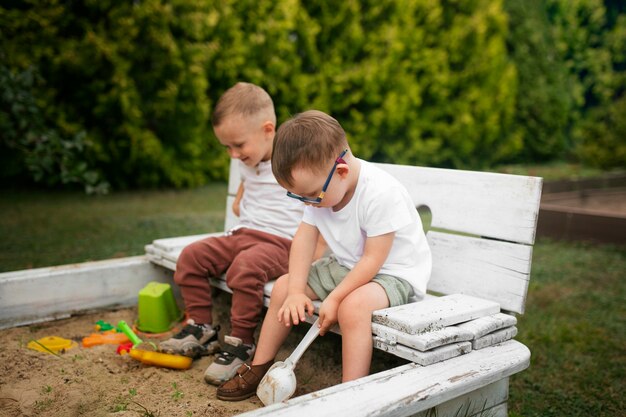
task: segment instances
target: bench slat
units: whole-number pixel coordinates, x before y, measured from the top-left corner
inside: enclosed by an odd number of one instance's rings
[[[204,239],[213,236],[219,236],[224,233],[208,233],[206,234],[202,234],[186,236],[169,238],[158,239],[153,241],[153,244],[156,250],[157,249],[168,252],[176,249],[180,249],[196,241]]]
[[[499,381],[486,386],[478,390],[447,402],[436,406],[435,410],[429,410],[417,413],[413,417],[453,416],[482,417],[507,417],[508,384],[508,377]]]
[[[256,416],[278,416],[339,415],[379,416],[409,416],[483,387],[526,369],[530,360],[530,352],[524,345],[516,341],[512,340],[501,344],[476,351],[425,367],[414,364],[405,365],[345,383],[240,415],[249,417]]]
[[[429,207],[432,213],[431,227],[466,233],[503,240],[528,244],[534,243],[542,184],[542,178],[492,173],[384,164],[375,164],[399,180],[408,190],[416,206],[424,205]]]
[[[532,253],[532,247],[523,245],[431,231],[427,235],[433,258],[433,267],[430,280],[428,284],[428,290],[443,294],[450,294],[461,293],[497,302],[504,310],[523,314],[530,276]]]
[[[428,290],[443,294],[454,294],[461,293],[497,302],[506,311],[523,313],[528,286],[532,253],[532,247],[529,246],[430,231],[427,236],[433,255],[433,271],[428,286]],[[146,251],[149,258],[157,264],[173,269],[180,252],[185,245],[208,235],[198,235],[187,238],[159,239],[157,244],[147,246]]]
[[[429,207],[433,215],[431,227],[433,227],[497,239],[530,244],[534,243],[541,191],[543,182],[541,178],[505,174],[375,163],[380,168],[390,173],[407,188],[416,206],[424,205]],[[233,197],[236,193],[240,182],[238,164],[232,159],[230,169],[228,194]],[[232,221],[232,211],[227,209],[227,221]]]
[[[448,326],[469,321],[478,318],[495,314],[500,311],[500,307],[497,303],[479,298],[460,294],[454,294],[415,303],[411,303],[374,311],[372,317],[372,321],[411,335],[417,335],[440,329]]]

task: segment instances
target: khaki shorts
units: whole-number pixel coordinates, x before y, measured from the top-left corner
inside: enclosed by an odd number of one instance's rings
[[[308,278],[308,285],[322,301],[333,291],[351,270],[339,264],[334,257],[320,258],[311,267]],[[390,307],[406,304],[413,293],[413,288],[407,281],[390,275],[378,274],[371,280],[382,286],[386,293],[388,298]]]

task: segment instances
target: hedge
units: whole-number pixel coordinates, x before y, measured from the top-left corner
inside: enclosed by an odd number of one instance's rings
[[[186,187],[225,178],[228,159],[213,135],[209,120],[213,104],[226,89],[242,79],[265,87],[275,100],[279,122],[310,107],[329,112],[344,125],[356,155],[377,161],[485,170],[503,162],[543,160],[570,155],[593,155],[595,165],[614,164],[591,146],[594,136],[604,131],[608,149],[613,149],[622,114],[613,114],[614,121],[607,123],[607,110],[624,95],[624,48],[623,12],[617,5],[607,13],[600,0],[533,2],[533,12],[520,1],[459,0],[347,0],[342,2],[285,0],[160,1],[144,0],[140,2],[27,0],[7,2],[0,8],[0,63],[12,90],[29,96],[38,120],[35,138],[44,130],[73,150],[42,171],[52,184],[82,182],[96,188],[107,182],[114,188],[171,186]],[[1,123],[11,127],[13,138],[4,133],[0,149],[0,177],[5,182],[18,177],[34,177],[33,148],[50,142],[17,142],[28,133],[33,121],[14,108],[12,99],[3,95]],[[33,84],[15,82],[32,73]]]

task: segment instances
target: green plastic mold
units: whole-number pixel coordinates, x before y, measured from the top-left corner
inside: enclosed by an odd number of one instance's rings
[[[139,291],[138,302],[138,319],[136,325],[137,329],[143,332],[154,333],[162,333],[168,331],[183,318],[183,314],[177,305],[170,285],[166,283],[150,282],[144,288]]]

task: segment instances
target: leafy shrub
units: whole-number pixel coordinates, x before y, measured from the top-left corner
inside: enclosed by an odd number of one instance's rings
[[[515,126],[522,133],[523,147],[517,159],[525,161],[543,161],[553,159],[563,155],[566,149],[566,141],[570,120],[570,113],[574,107],[574,99],[568,85],[570,75],[557,48],[556,36],[548,18],[548,13],[544,0],[508,0],[503,3],[509,16],[510,32],[507,41],[509,53],[517,69],[519,85],[516,98],[515,115]]]
[[[581,139],[574,150],[582,162],[594,167],[609,168],[624,168],[626,161],[626,95],[615,101],[609,108],[601,107],[592,110],[586,119],[581,123],[580,132]]]
[[[50,127],[37,104],[33,91],[39,78],[37,73],[32,67],[15,75],[5,66],[0,64],[0,130],[2,137],[1,145],[3,149],[0,166],[0,178],[17,178],[21,171],[26,169],[35,181],[49,185],[66,184],[78,184],[83,185],[87,193],[106,193],[109,185],[103,180],[98,172],[90,168],[84,157],[85,151],[89,144],[86,140],[83,130],[73,135],[63,136],[55,129]]]
[[[503,1],[475,0],[346,0],[341,2],[288,0],[187,0],[119,2],[105,0],[57,1],[15,0],[0,7],[0,50],[12,75],[33,69],[40,75],[35,103],[47,127],[59,137],[42,143],[53,154],[69,148],[83,160],[82,171],[69,168],[67,178],[78,178],[86,172],[100,172],[115,187],[195,186],[227,176],[228,157],[215,139],[209,121],[212,105],[227,88],[242,80],[262,85],[274,98],[279,122],[310,107],[329,112],[344,125],[356,155],[377,161],[475,169],[486,168],[503,162],[554,159],[569,151],[590,152],[591,134],[620,139],[613,129],[619,124],[603,122],[613,103],[624,95],[624,13],[615,3],[598,0]],[[12,146],[17,164],[1,168],[23,173],[28,162],[24,149]],[[60,137],[74,145],[59,148]]]
[[[600,0],[549,0],[548,7],[550,22],[554,27],[558,50],[568,71],[568,85],[573,97],[575,105],[570,115],[570,151],[574,157],[593,166],[607,168],[626,166],[626,157],[624,149],[624,98],[626,91],[626,18],[624,5]]]
[[[1,45],[10,66],[17,69],[35,65],[42,76],[42,106],[59,130],[76,134],[83,131],[85,140],[94,144],[87,154],[103,172],[114,187],[171,185],[178,186],[193,186],[224,175],[226,160],[209,139],[208,116],[209,112],[207,62],[213,51],[206,39],[211,37],[215,21],[208,18],[208,2],[195,4],[182,1],[111,2],[91,0],[82,2],[54,2],[16,1],[11,8],[0,9],[0,21],[4,34]]]

